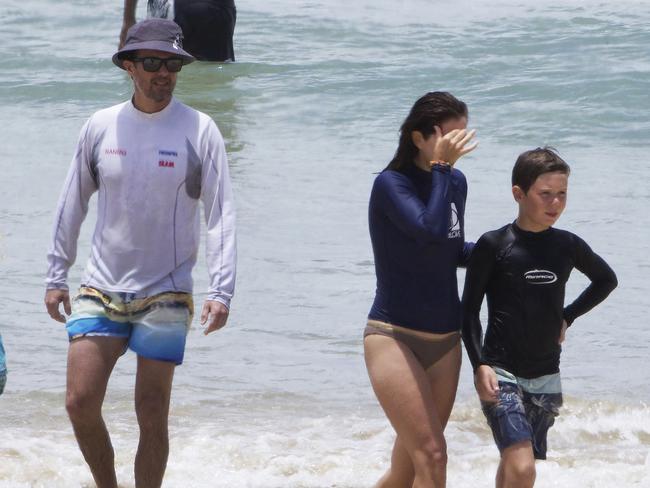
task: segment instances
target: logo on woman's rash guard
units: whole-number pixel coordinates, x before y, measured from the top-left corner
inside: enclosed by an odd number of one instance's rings
[[[448,238],[451,239],[457,238],[461,236],[461,231],[458,213],[455,203],[451,202],[450,222],[449,227]]]
[[[540,270],[537,269],[533,270],[527,271],[524,275],[526,282],[532,284],[547,284],[554,283],[557,279],[557,275],[551,271],[545,270]]]

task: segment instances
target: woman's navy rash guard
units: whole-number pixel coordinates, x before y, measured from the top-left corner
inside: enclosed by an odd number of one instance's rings
[[[467,263],[473,244],[464,242],[464,213],[467,190],[466,180],[460,170],[435,165],[429,173],[412,164],[400,171],[386,170],[377,176],[370,196],[369,213],[369,226],[374,255],[377,280],[376,296],[368,318],[430,333],[444,333],[460,330],[461,324],[456,268]]]
[[[501,367],[517,376],[531,378],[559,372],[559,366],[561,347],[558,343],[563,319],[570,325],[578,317],[587,312],[607,297],[618,284],[615,273],[581,238],[569,232],[552,228],[538,233],[524,231],[514,223],[483,235],[475,245],[467,271],[463,299],[463,341],[474,370],[483,364]],[[570,305],[564,307],[565,285],[574,266],[587,276],[592,282]],[[484,342],[481,349],[482,330],[479,313],[485,293],[488,305],[488,323]]]

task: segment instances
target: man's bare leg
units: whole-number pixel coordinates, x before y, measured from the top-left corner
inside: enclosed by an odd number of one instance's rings
[[[172,383],[175,363],[153,360],[138,356],[138,364],[135,394],[136,413],[140,429],[140,439],[135,462],[135,479],[137,488],[157,488],[161,486],[166,467],[169,449],[168,430],[168,417]]]
[[[66,407],[80,449],[90,469],[98,488],[116,488],[117,484],[114,463],[114,454],[110,438],[101,414],[107,383],[116,361],[123,352],[126,345],[126,339],[110,337],[84,337],[71,341],[68,354]]]

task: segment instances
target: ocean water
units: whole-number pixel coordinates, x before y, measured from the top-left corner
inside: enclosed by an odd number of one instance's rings
[[[214,117],[227,143],[238,212],[239,261],[237,290],[228,327],[206,338],[196,323],[189,334],[185,365],[177,369],[170,417],[171,453],[164,487],[271,488],[371,487],[387,466],[394,434],[372,394],[363,361],[361,335],[374,290],[374,274],[366,214],[370,184],[395,151],[399,125],[415,99],[428,90],[447,89],[468,103],[480,147],[458,163],[470,185],[465,232],[470,240],[513,219],[516,210],[509,191],[509,172],[519,152],[544,144],[554,145],[572,166],[568,208],[557,225],[582,235],[617,271],[620,285],[608,300],[570,328],[561,363],[567,403],[549,437],[549,460],[538,464],[537,487],[650,487],[650,410],[648,296],[650,201],[650,169],[647,158],[650,129],[650,3],[637,1],[560,0],[475,2],[303,0],[238,1],[235,64],[196,63],[183,69],[175,92],[178,98]],[[121,2],[2,0],[0,55],[0,127],[0,328],[8,354],[9,382],[0,402],[0,487],[93,487],[63,409],[67,340],[62,326],[49,319],[42,304],[45,259],[54,208],[82,124],[92,112],[130,97],[130,80],[111,64],[121,21]],[[448,429],[450,487],[491,487],[499,457],[472,391],[471,371],[464,365],[456,404]],[[138,436],[132,402],[135,359],[129,352],[119,362],[109,386],[104,413],[115,444],[118,475],[123,487],[133,487],[132,464]],[[94,221],[92,207],[80,237],[79,258],[69,277],[73,286],[79,283]],[[194,272],[197,304],[204,299],[208,275],[202,257]],[[568,284],[567,299],[575,297],[587,281],[577,273]]]

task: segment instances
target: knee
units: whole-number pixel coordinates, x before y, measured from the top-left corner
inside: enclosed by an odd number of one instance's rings
[[[101,402],[92,396],[77,392],[68,392],[66,395],[66,400],[65,404],[68,415],[73,424],[80,425],[93,423],[99,418],[101,417]]]
[[[526,461],[522,462],[514,463],[506,467],[505,471],[508,482],[515,486],[532,486],[536,476],[536,470],[534,461]]]
[[[446,443],[437,441],[431,440],[424,443],[416,449],[413,458],[414,467],[418,470],[418,468],[428,473],[432,473],[447,469],[447,458]]]

